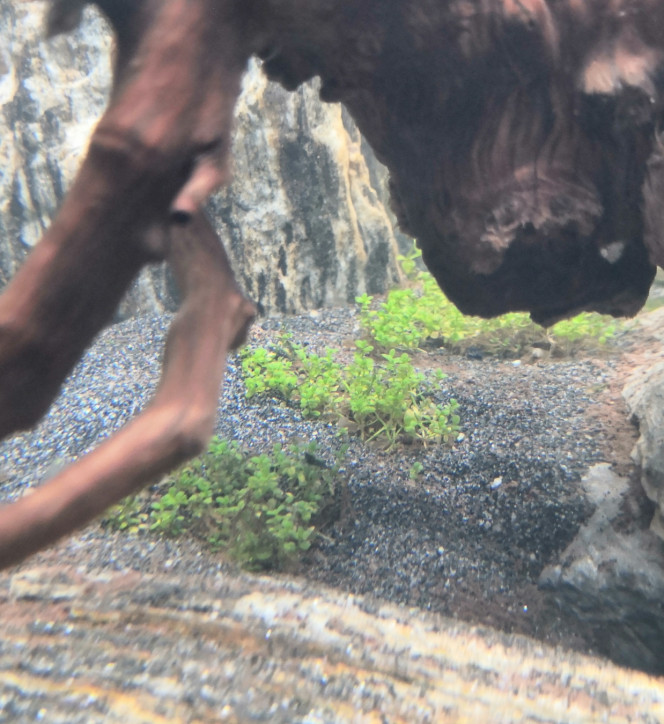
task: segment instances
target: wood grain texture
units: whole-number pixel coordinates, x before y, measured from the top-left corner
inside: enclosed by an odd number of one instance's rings
[[[662,35],[664,8],[652,0],[623,0],[612,3],[485,0],[481,2],[406,0],[386,5],[375,0],[317,2],[265,0],[266,26],[273,34],[263,51],[267,73],[290,88],[314,74],[322,77],[322,98],[344,102],[380,158],[391,170],[393,203],[403,228],[419,240],[425,261],[447,294],[466,312],[490,317],[511,310],[526,310],[545,324],[585,308],[618,315],[635,313],[644,302],[661,253],[655,239],[661,232],[650,216],[659,210],[660,163],[655,162],[656,130],[662,119]]]

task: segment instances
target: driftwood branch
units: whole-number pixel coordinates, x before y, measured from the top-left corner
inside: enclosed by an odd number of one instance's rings
[[[254,307],[240,292],[219,239],[206,219],[198,214],[188,225],[172,225],[169,258],[184,296],[181,308],[173,322],[167,339],[162,380],[153,401],[142,414],[95,450],[42,486],[10,505],[0,509],[0,567],[15,563],[91,520],[111,505],[204,449],[212,432],[228,352],[243,342],[254,313]]]
[[[240,343],[255,312],[237,288],[220,241],[199,210],[211,191],[225,179],[233,109],[247,56],[237,37],[217,33],[222,17],[232,23],[234,2],[174,0],[170,2],[105,3],[118,34],[114,89],[110,106],[93,135],[86,160],[55,222],[0,299],[0,436],[35,424],[49,407],[62,382],[99,330],[108,323],[121,297],[142,266],[155,259],[169,259],[186,298],[169,336],[162,383],[153,404],[134,422],[94,452],[33,493],[0,510],[0,567],[12,564],[93,518],[107,507],[200,450],[210,435],[227,351]],[[50,19],[51,31],[72,26],[82,2],[55,2]]]

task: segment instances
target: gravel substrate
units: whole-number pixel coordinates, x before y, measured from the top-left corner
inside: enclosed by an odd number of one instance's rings
[[[536,586],[539,573],[572,539],[590,510],[578,490],[580,477],[592,465],[607,458],[608,434],[601,416],[590,414],[611,380],[612,362],[605,359],[521,364],[510,361],[452,356],[438,349],[418,359],[430,369],[442,368],[448,375],[435,394],[441,404],[453,397],[460,403],[461,434],[453,446],[408,446],[390,454],[352,438],[341,471],[348,486],[349,512],[329,529],[294,574],[351,591],[532,635],[585,650],[592,650],[592,636],[573,621],[565,620]],[[165,316],[129,320],[104,332],[70,377],[47,418],[33,431],[2,443],[1,498],[12,498],[28,485],[36,485],[120,427],[147,403],[159,378],[161,349],[170,318]],[[331,464],[342,444],[332,423],[304,421],[296,410],[271,399],[246,401],[238,361],[231,358],[218,416],[217,433],[253,449],[269,449],[276,442],[317,440],[321,457]],[[221,570],[228,564],[191,541],[167,541],[111,533],[95,525],[60,546],[60,559],[90,567],[195,573]],[[256,324],[249,344],[268,344],[283,327],[298,341],[320,348],[330,346],[347,350],[358,329],[354,311],[342,309],[282,320],[267,320]],[[423,465],[423,474],[411,481],[409,474],[417,460]]]

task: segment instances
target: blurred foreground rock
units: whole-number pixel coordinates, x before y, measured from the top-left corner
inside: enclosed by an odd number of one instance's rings
[[[664,347],[664,308],[638,318],[635,333],[637,341],[625,356],[630,362],[630,372],[623,389],[623,395],[631,415],[639,430],[639,437],[631,456],[636,466],[631,479],[619,476],[606,465],[598,465],[591,469],[582,481],[583,491],[595,511],[556,563],[545,568],[540,578],[540,586],[552,591],[559,604],[595,631],[598,649],[622,664],[664,675],[664,527],[662,515],[664,511],[664,368],[661,351]]]
[[[195,579],[140,577],[137,573],[79,572],[49,567],[26,569],[0,579],[0,722],[44,721],[72,724],[160,722],[328,722],[534,722],[655,722],[664,720],[664,682],[595,659],[565,653],[518,636],[508,636],[448,620],[284,580],[228,575]]]
[[[664,541],[664,362],[652,366],[639,369],[633,374],[624,390],[624,395],[633,417],[639,428],[640,436],[632,455],[635,462],[640,467],[640,481],[648,497],[654,504],[654,513],[650,529]]]
[[[540,587],[552,590],[559,603],[596,631],[597,646],[613,660],[625,665],[664,674],[664,544],[650,531],[620,526],[629,490],[629,482],[612,472],[607,465],[598,465],[590,470],[582,482],[588,499],[595,507],[595,512],[582,527],[574,540],[562,554],[559,562],[545,569],[540,578]]]

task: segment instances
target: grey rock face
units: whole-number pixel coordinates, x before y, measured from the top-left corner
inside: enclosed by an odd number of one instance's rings
[[[243,285],[263,313],[290,312],[351,301],[358,294],[379,292],[398,279],[397,238],[384,201],[385,173],[361,139],[358,130],[339,106],[321,104],[313,83],[291,94],[267,82],[256,63],[245,76],[244,91],[239,103],[234,143],[235,175],[233,183],[210,202],[210,211]],[[0,0],[0,35],[5,41],[0,48],[0,284],[5,285],[48,225],[76,171],[91,131],[104,108],[110,83],[111,36],[100,16],[90,9],[80,30],[71,36],[44,42],[41,27],[46,2],[15,3],[11,0]],[[120,315],[174,308],[176,295],[166,270],[159,266],[140,278],[121,307]]]
[[[643,490],[655,506],[654,517],[642,493],[630,488],[630,483],[612,472],[607,465],[595,466],[583,480],[584,492],[595,511],[557,562],[544,570],[539,585],[552,590],[560,605],[572,612],[596,632],[598,648],[615,660],[625,665],[648,669],[661,675],[664,671],[664,531],[662,514],[664,510],[664,363],[654,362],[646,355],[632,373],[623,390],[623,396],[639,428],[640,437],[632,453]],[[639,325],[650,339],[664,343],[664,308],[641,318]]]
[[[541,587],[552,590],[560,605],[574,612],[577,617],[595,630],[598,649],[623,665],[647,670],[660,674],[664,673],[664,544],[649,530],[621,530],[618,522],[628,491],[628,481],[612,472],[606,463],[592,468],[582,482],[588,499],[595,507],[594,513],[562,555],[559,562],[544,569],[539,582]]]
[[[247,291],[263,311],[289,312],[351,302],[359,292],[378,293],[399,279],[395,259],[397,245],[394,231],[378,189],[383,179],[372,174],[359,131],[340,106],[321,104],[315,84],[308,84],[292,94],[269,82],[255,63],[244,78],[244,91],[238,104],[234,149],[234,181],[209,203],[213,217]]]
[[[664,540],[664,363],[660,363],[648,368],[636,371],[627,384],[623,393],[633,416],[638,421],[640,436],[632,453],[632,457],[641,470],[641,483],[647,495],[655,504],[655,511],[651,526],[651,530]]]
[[[66,41],[59,39],[49,42],[41,40],[45,2],[22,3],[0,0],[0,33],[4,41],[0,47],[0,283],[4,285],[16,270],[31,247],[37,243],[59,204],[77,168],[96,120],[104,108],[110,80],[109,56],[111,39],[99,17],[89,13],[84,32]]]

